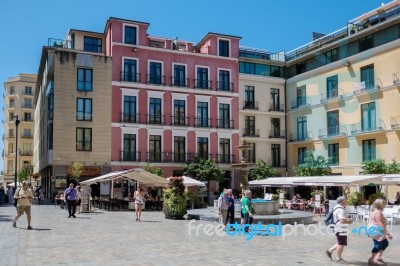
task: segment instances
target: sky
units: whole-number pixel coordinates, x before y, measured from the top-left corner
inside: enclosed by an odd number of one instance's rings
[[[78,29],[99,32],[103,32],[108,17],[115,17],[151,23],[148,32],[151,36],[171,38],[177,37],[181,40],[197,43],[209,32],[233,35],[242,37],[240,44],[242,46],[265,49],[271,52],[290,51],[312,41],[312,31],[327,34],[346,26],[348,21],[382,5],[382,0],[300,0],[252,0],[248,1],[230,0],[204,0],[200,1],[162,0],[115,0],[111,1],[97,0],[73,0],[65,1],[43,0],[18,0],[8,1],[2,0],[0,6],[0,78],[4,94],[4,83],[10,77],[16,76],[20,73],[28,73],[37,74],[42,47],[47,44],[48,38],[64,39],[67,31],[71,29]],[[3,170],[3,161],[0,159],[0,170]],[[3,144],[0,140],[0,151],[3,151]],[[2,135],[4,129],[1,125],[0,134]],[[0,107],[4,104],[1,100]]]

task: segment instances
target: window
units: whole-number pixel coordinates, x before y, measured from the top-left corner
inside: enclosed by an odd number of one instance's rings
[[[9,155],[10,153],[14,153],[14,143],[8,143],[8,151]]]
[[[31,143],[23,143],[22,148],[22,154],[20,155],[28,156],[32,156],[32,147]]]
[[[336,49],[333,49],[325,53],[326,62],[327,64],[338,60],[338,48],[334,48]]]
[[[32,95],[32,87],[30,86],[25,86],[24,93],[26,95]]]
[[[163,120],[162,122],[161,99],[162,98],[150,98],[149,101],[149,116],[148,120],[149,124],[162,124]]]
[[[336,75],[334,76],[328,77],[326,80],[327,95],[327,99],[337,98],[338,96],[338,76]]]
[[[53,120],[54,102],[54,93],[50,93],[48,97],[48,118],[49,120]]]
[[[77,72],[77,90],[80,91],[91,91],[93,90],[92,83],[93,73],[92,69],[90,69],[78,68]]]
[[[48,141],[48,149],[51,150],[53,149],[53,125],[54,124],[50,123],[47,128],[48,132],[48,137],[47,135]],[[42,142],[44,145],[44,136]]]
[[[212,87],[209,85],[208,74],[208,69],[206,68],[198,67],[197,69],[197,73],[196,88],[209,89]]]
[[[90,128],[77,128],[76,131],[76,150],[79,151],[91,151],[92,149],[92,129]]]
[[[327,128],[328,137],[331,136],[335,136],[339,135],[339,110],[337,110],[333,111],[327,112]]]
[[[24,129],[23,131],[23,135],[21,135],[25,138],[31,138],[32,137],[31,130],[32,129]]]
[[[15,171],[14,168],[14,161],[10,160],[7,162],[7,167],[8,173],[14,172]]]
[[[8,137],[14,137],[14,129],[9,129],[8,132]]]
[[[304,85],[302,86],[297,88],[297,108],[303,107],[307,105],[306,90],[306,86]]]
[[[246,116],[245,119],[245,131],[244,135],[247,136],[256,136],[255,123],[255,116]]]
[[[366,132],[376,130],[378,129],[377,124],[376,115],[375,102],[369,102],[371,103],[362,104],[361,107],[361,128],[362,132]]]
[[[76,120],[79,121],[92,121],[92,99],[86,98],[77,98]]]
[[[220,141],[220,147],[219,147],[221,155],[220,153],[219,157],[219,163],[230,163],[230,139],[226,138],[221,138]]]
[[[159,135],[150,135],[149,144],[149,157],[148,157],[150,162],[160,162],[162,161],[162,157],[161,148],[162,147],[161,142],[161,136]]]
[[[300,62],[302,63],[298,63],[296,66],[296,74],[300,74],[306,72],[306,63],[304,62]]]
[[[229,41],[225,40],[219,40],[219,56],[229,57]]]
[[[173,121],[173,125],[177,125],[184,126],[186,125],[185,108],[185,101],[183,100],[179,100],[175,99],[174,102],[174,108],[173,113],[174,111]]]
[[[228,129],[232,127],[230,119],[230,105],[228,104],[221,104],[220,102],[219,107],[219,120],[218,127],[221,128],[228,128]]]
[[[254,143],[248,143],[250,147],[250,148],[247,152],[247,159],[249,163],[254,163],[256,162],[256,158],[255,154],[256,150],[256,144]]]
[[[30,113],[24,113],[24,121],[32,121],[32,114]]]
[[[32,99],[24,99],[23,108],[32,108],[33,107],[32,103]]]
[[[101,53],[102,51],[102,39],[100,38],[91,37],[87,36],[84,36],[84,51],[87,51]]]
[[[124,71],[122,77],[123,81],[134,82],[138,82],[137,64],[137,60],[129,59],[124,59]]]
[[[360,52],[373,48],[373,35],[369,35],[359,39],[359,50]]]
[[[270,137],[277,138],[283,137],[280,132],[280,119],[278,118],[271,118],[271,128]]]
[[[328,160],[330,165],[339,165],[339,144],[337,143],[335,144],[328,144]]]
[[[124,43],[129,44],[136,45],[137,43],[137,27],[125,26],[124,31]]]
[[[204,137],[198,137],[197,140],[197,154],[198,158],[207,159],[208,159],[208,138]]]
[[[173,82],[173,86],[183,87],[187,87],[186,81],[185,66],[183,65],[174,65],[174,73]]]
[[[254,86],[245,86],[245,100],[244,109],[255,109],[255,97]]]
[[[150,62],[150,67],[148,83],[151,84],[155,84],[160,85],[164,83],[164,82],[162,79],[162,64],[160,63],[154,62]]]
[[[277,66],[275,66],[271,65],[270,68],[270,76],[277,77],[282,77],[281,71],[281,67]]]
[[[14,99],[10,99],[9,102],[9,108],[15,108],[15,100]]]
[[[229,71],[223,70],[219,70],[219,77],[218,90],[225,91],[232,91],[233,88],[231,86],[230,79],[230,75]]]
[[[9,88],[10,92],[10,96],[11,95],[15,94],[15,87],[14,86],[10,86],[10,90]]]
[[[307,117],[299,117],[297,120],[297,140],[299,141],[308,139],[307,124]]]
[[[305,157],[306,159],[307,153],[307,148],[305,147],[301,148],[298,148],[298,164],[303,164],[304,162]]]
[[[8,117],[9,120],[7,121],[13,121],[14,119],[14,113],[13,112],[9,112],[9,119]]]
[[[374,65],[367,65],[369,66],[362,67],[361,70],[361,82],[365,82],[365,89],[371,89],[375,87],[374,69]]]
[[[376,143],[375,139],[372,139],[368,140],[363,140],[362,145],[362,160],[364,161],[368,161],[375,160],[376,158]]]
[[[272,160],[271,163],[272,167],[281,167],[281,163],[280,160],[281,156],[280,151],[280,144],[271,144],[271,156]]]
[[[123,139],[123,148],[122,161],[137,161],[136,146],[136,134],[124,134]]]
[[[197,113],[196,126],[199,127],[209,127],[208,108],[208,103],[206,102],[198,102],[197,105]]]
[[[255,65],[254,63],[244,62],[239,62],[239,71],[240,73],[251,74],[255,74]]]
[[[181,136],[175,136],[174,139],[174,162],[185,162],[185,137]]]
[[[129,96],[125,95],[124,97],[123,122],[134,123],[138,122],[137,120],[137,116],[136,112],[137,108],[136,103],[136,96]]]
[[[271,88],[270,92],[271,100],[271,106],[270,111],[280,111],[280,102],[279,89]]]

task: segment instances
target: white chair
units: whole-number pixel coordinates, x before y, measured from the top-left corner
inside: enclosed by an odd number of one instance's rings
[[[370,210],[368,209],[364,209],[364,213],[362,215],[362,219],[364,223],[364,221],[368,222],[370,218]]]
[[[314,207],[313,214],[317,214],[315,213],[318,212],[318,214],[322,215],[323,213],[323,208],[320,201],[315,201],[314,203]]]
[[[388,223],[390,222],[391,227],[392,226],[394,222],[396,224],[400,218],[400,209],[394,208],[386,208],[383,210],[383,214],[385,218],[386,218]]]

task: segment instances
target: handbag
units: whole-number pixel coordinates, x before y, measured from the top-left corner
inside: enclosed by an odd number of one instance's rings
[[[15,199],[14,197],[14,206],[17,208],[18,199]],[[20,188],[19,188],[16,194],[19,196]]]

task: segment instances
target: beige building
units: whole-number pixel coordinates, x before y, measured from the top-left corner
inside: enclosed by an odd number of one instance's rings
[[[15,170],[19,171],[24,164],[33,164],[33,142],[34,120],[34,107],[33,100],[35,91],[36,75],[30,74],[19,74],[18,76],[9,78],[4,85],[5,91],[3,99],[4,99],[3,125],[4,129],[3,142],[3,164],[4,182],[9,183],[14,182]],[[18,135],[16,131],[16,115],[20,121],[18,128]],[[18,147],[16,147],[16,136],[18,139]],[[17,157],[17,167],[15,164],[15,160]]]
[[[394,160],[400,161],[400,59],[400,30],[399,1],[395,1],[351,21],[343,28],[287,53],[287,73],[289,77],[287,81],[288,127],[288,159],[289,173],[293,172],[293,168],[304,160],[307,150],[329,158],[333,173],[344,175],[360,174],[362,162],[377,159],[383,159],[388,163]]]
[[[239,60],[239,85],[240,89],[239,93],[240,105],[239,116],[240,134],[241,142],[244,138],[251,146],[248,156],[250,162],[255,163],[257,159],[261,159],[273,167],[274,167],[277,175],[284,176],[286,171],[285,112],[285,90],[284,92],[285,81],[283,77],[284,53],[279,53],[273,54],[263,50],[247,48],[241,48]]]
[[[81,181],[91,177],[110,172],[111,148],[111,59],[104,55],[104,45],[103,34],[70,30],[67,40],[49,40],[48,46],[43,48],[36,87],[35,101],[36,107],[35,113],[37,118],[35,125],[35,145],[34,150],[37,160],[35,164],[35,172],[40,174],[42,186],[46,187],[47,196],[51,195],[58,189],[64,189],[70,175],[69,167],[75,162],[84,162],[84,169],[81,175]]]

